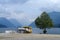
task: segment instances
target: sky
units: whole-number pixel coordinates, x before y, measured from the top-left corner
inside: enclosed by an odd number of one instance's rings
[[[23,25],[28,25],[34,21],[39,15],[42,15],[40,14],[44,11],[49,12],[55,11],[60,12],[60,0],[0,0],[0,17],[4,17],[8,19],[15,19],[21,23]]]

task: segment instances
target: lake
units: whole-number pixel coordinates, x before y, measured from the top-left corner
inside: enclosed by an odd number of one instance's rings
[[[47,34],[60,34],[60,28],[50,28],[52,29],[47,29]],[[33,28],[33,33],[38,33],[36,34],[43,33],[43,30],[38,28]]]
[[[47,29],[47,34],[60,34],[60,28],[50,28],[52,29]],[[36,34],[43,33],[43,30],[38,28],[32,28],[33,32],[31,33]],[[3,33],[7,30],[12,30],[17,31],[17,28],[0,28],[0,33]]]

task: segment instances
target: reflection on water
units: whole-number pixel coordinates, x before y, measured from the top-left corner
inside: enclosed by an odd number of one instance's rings
[[[50,34],[60,34],[60,28],[50,28],[52,29],[47,29],[47,33]],[[7,30],[13,30],[17,32],[17,28],[0,28],[0,33],[3,33]],[[38,33],[36,34],[43,33],[43,30],[41,29],[36,28],[32,28],[33,32],[34,33]]]

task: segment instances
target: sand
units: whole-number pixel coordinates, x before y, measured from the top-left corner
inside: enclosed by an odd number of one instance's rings
[[[50,34],[26,34],[14,33],[9,34],[3,33],[4,34],[0,34],[0,40],[60,40],[60,35]]]

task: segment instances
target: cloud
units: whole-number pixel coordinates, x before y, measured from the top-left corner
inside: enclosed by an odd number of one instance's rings
[[[50,12],[55,11],[56,11],[60,12],[60,0],[0,0],[0,17],[5,17],[9,19],[14,18],[18,20],[20,22],[24,25],[28,25],[29,24],[36,19],[36,17],[40,16],[40,14],[44,11]],[[21,22],[21,21],[22,21],[23,22]]]
[[[0,0],[0,4],[14,4],[18,3],[23,4],[29,0]]]
[[[33,22],[35,19],[36,18],[32,19],[34,18],[28,20],[31,22]]]
[[[31,8],[39,9],[40,11],[45,11],[46,10],[46,11],[55,11],[56,10],[56,11],[59,11],[60,7],[59,5],[60,5],[60,0],[30,0],[27,4],[26,6],[30,7]],[[59,7],[59,8],[58,7]],[[58,9],[58,10],[57,10]]]
[[[58,3],[60,1],[58,0],[49,0],[54,3]]]

